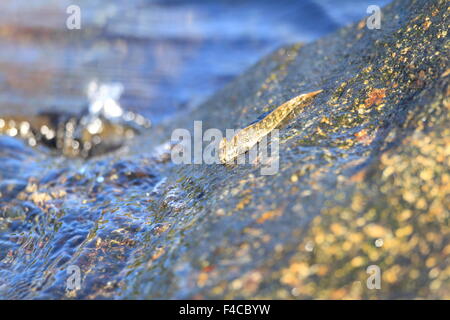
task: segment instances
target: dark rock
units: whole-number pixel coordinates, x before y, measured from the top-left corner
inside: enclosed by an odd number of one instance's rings
[[[34,153],[23,157],[20,163],[37,162],[41,170],[27,173],[33,183],[12,200],[14,211],[23,220],[21,201],[33,202],[36,214],[30,214],[37,228],[16,236],[8,229],[12,215],[0,217],[2,256],[0,297],[13,298],[320,298],[450,298],[449,276],[450,140],[448,1],[440,0],[398,0],[383,9],[381,30],[368,30],[362,21],[312,43],[281,48],[261,61],[197,109],[138,137],[126,151],[99,159],[91,159],[81,163],[57,159],[36,160]],[[262,176],[259,165],[177,165],[152,158],[152,148],[169,140],[174,128],[192,128],[194,120],[203,120],[203,128],[239,129],[298,94],[324,89],[308,107],[294,111],[280,128],[280,167],[276,175]],[[82,290],[68,292],[65,287],[67,267],[77,265],[83,276]],[[366,270],[381,270],[381,289],[371,289],[366,285],[370,275]],[[45,178],[63,167],[54,184]],[[16,165],[8,165],[8,179],[15,178]]]
[[[369,30],[362,21],[312,43],[281,48],[260,62],[189,115],[168,124],[159,131],[166,134],[175,128],[191,128],[194,120],[203,120],[203,128],[240,128],[268,110],[299,94],[321,89],[325,90],[310,107],[297,111],[287,126],[281,128],[280,172],[273,176],[261,176],[257,166],[182,166],[175,169],[176,175],[166,183],[181,186],[180,177],[206,187],[207,195],[189,189],[188,196],[199,200],[186,213],[188,221],[173,221],[172,233],[180,235],[164,245],[170,253],[159,258],[161,262],[142,268],[131,276],[131,285],[123,296],[186,298],[202,297],[217,298],[450,298],[448,259],[450,254],[448,221],[450,171],[449,86],[448,1],[398,0],[384,8],[381,30]],[[369,275],[365,270],[372,265],[381,267],[381,290],[371,290],[365,285]],[[149,251],[141,260],[150,261],[154,251]]]

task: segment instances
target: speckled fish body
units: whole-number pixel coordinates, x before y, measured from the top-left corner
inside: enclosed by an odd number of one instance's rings
[[[272,111],[263,118],[240,130],[228,141],[226,138],[223,138],[219,146],[219,158],[222,163],[230,163],[238,156],[248,151],[279,125],[295,108],[305,106],[310,103],[311,103],[315,96],[322,92],[322,90],[321,90],[299,95],[281,105]]]

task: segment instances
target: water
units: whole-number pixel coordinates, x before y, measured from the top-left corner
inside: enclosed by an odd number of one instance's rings
[[[137,0],[115,3],[96,0],[77,1],[81,9],[81,30],[66,30],[66,8],[73,2],[68,0],[38,0],[33,2],[25,1],[2,1],[0,5],[1,50],[0,55],[0,112],[35,113],[43,109],[62,110],[81,109],[85,103],[84,91],[91,80],[96,79],[102,82],[118,81],[124,83],[125,91],[122,102],[126,108],[141,112],[155,122],[168,117],[181,110],[195,106],[269,52],[282,45],[299,41],[311,41],[365,15],[369,1],[348,0],[336,2],[331,0],[279,1],[151,1]],[[380,6],[388,2],[384,0],[377,2]]]
[[[369,1],[340,1],[338,7],[333,0],[299,1],[191,1],[127,1],[117,5],[106,1],[78,1],[82,10],[82,31],[65,30],[65,9],[72,1],[37,1],[3,1],[0,5],[0,114],[32,114],[44,110],[79,110],[86,105],[85,88],[91,80],[122,82],[124,87],[123,106],[143,114],[157,123],[197,105],[263,56],[282,44],[313,40],[365,15],[365,10]],[[146,148],[142,153],[130,152],[125,148],[119,154],[83,161],[56,156],[42,146],[33,149],[16,139],[0,135],[0,298],[63,298],[129,297],[150,298],[192,296],[189,274],[193,266],[176,257],[197,244],[183,242],[186,234],[195,232],[194,226],[209,215],[207,197],[219,185],[220,181],[206,181],[201,177],[194,181],[187,177],[170,176],[166,155]],[[77,266],[83,273],[83,288],[74,294],[67,291],[68,266]],[[178,278],[178,288],[164,286],[165,279]],[[141,278],[159,280],[139,284]],[[220,175],[224,168],[220,167],[215,170]],[[143,292],[132,291],[139,286]]]

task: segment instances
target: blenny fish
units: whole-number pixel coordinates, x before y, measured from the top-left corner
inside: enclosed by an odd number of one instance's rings
[[[302,94],[291,99],[274,109],[262,118],[257,120],[246,127],[238,131],[229,141],[225,138],[220,141],[219,148],[219,159],[224,164],[233,162],[236,157],[248,151],[259,142],[273,130],[296,108],[310,104],[317,95],[324,90],[319,90],[310,93]]]
[[[126,140],[133,137],[144,129],[150,127],[150,121],[138,114],[130,111],[125,111],[120,105],[118,101],[123,90],[122,85],[114,83],[100,85],[93,81],[89,86],[88,91],[89,105],[79,113],[59,112],[43,112],[33,117],[19,116],[0,116],[0,133],[24,139],[31,146],[41,144],[56,150],[68,157],[82,157],[86,158],[115,150],[123,146]]]

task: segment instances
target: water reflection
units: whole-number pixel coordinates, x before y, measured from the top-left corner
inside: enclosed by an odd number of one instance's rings
[[[68,0],[47,0],[21,1],[3,0],[0,5],[0,113],[18,112],[24,114],[35,113],[47,109],[71,111],[84,106],[84,88],[93,77],[103,82],[119,81],[125,85],[125,93],[121,100],[125,108],[140,112],[155,121],[197,104],[267,53],[282,44],[297,41],[308,41],[334,30],[340,26],[366,14],[367,1],[340,1],[339,6],[328,0],[288,1],[173,1],[153,1],[135,0],[118,3],[96,0],[81,0],[76,2],[81,7],[82,30],[66,30],[66,8],[74,3]]]
[[[87,93],[89,100],[88,106],[80,112],[65,112],[45,111],[31,117],[10,115],[0,118],[0,134],[5,134],[14,137],[19,137],[27,141],[30,146],[34,146],[38,143],[43,144],[57,150],[66,156],[73,157],[81,156],[86,158],[115,150],[124,145],[126,141],[150,127],[150,121],[141,115],[131,111],[124,110],[121,106],[119,100],[123,90],[123,85],[119,83],[103,84],[94,81],[89,84]]]

